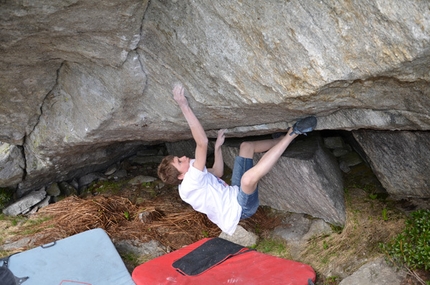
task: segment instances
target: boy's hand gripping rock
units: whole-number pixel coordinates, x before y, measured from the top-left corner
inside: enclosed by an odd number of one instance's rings
[[[185,90],[181,83],[176,83],[172,91],[174,100],[177,102],[180,107],[184,106],[188,106],[188,102],[184,94]]]
[[[221,147],[224,143],[225,139],[225,135],[226,129],[220,129],[218,132],[217,141],[216,139],[215,147]]]

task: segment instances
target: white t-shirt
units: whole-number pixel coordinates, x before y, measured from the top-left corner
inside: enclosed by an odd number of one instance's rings
[[[240,219],[242,209],[237,200],[237,197],[239,189],[237,186],[230,186],[219,178],[208,172],[206,166],[202,172],[194,167],[193,166],[194,160],[191,160],[188,172],[186,173],[182,182],[178,187],[181,199],[192,206],[197,211],[206,214],[210,220],[214,223],[224,232],[230,235],[232,235],[235,231]]]

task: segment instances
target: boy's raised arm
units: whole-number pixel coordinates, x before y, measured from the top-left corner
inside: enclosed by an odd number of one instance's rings
[[[196,143],[195,160],[193,166],[198,169],[202,171],[204,169],[206,162],[208,142],[208,139],[204,130],[201,124],[190,107],[186,98],[184,94],[185,90],[182,84],[175,84],[173,91],[173,98],[178,104],[183,114],[187,121],[191,131],[194,139]]]

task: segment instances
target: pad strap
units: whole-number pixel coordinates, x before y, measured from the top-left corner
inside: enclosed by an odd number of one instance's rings
[[[8,266],[11,255],[4,258],[0,259],[1,262],[3,262],[2,266],[0,268],[0,284],[3,285],[19,285],[26,281],[30,277],[20,277],[22,278],[17,277],[12,273],[8,267]]]

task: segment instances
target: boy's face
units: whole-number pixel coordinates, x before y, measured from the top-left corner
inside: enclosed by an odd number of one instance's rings
[[[190,166],[190,158],[186,157],[187,156],[179,157],[175,156],[173,159],[172,165],[181,173],[178,177],[178,179],[182,180],[185,174],[188,170]]]

